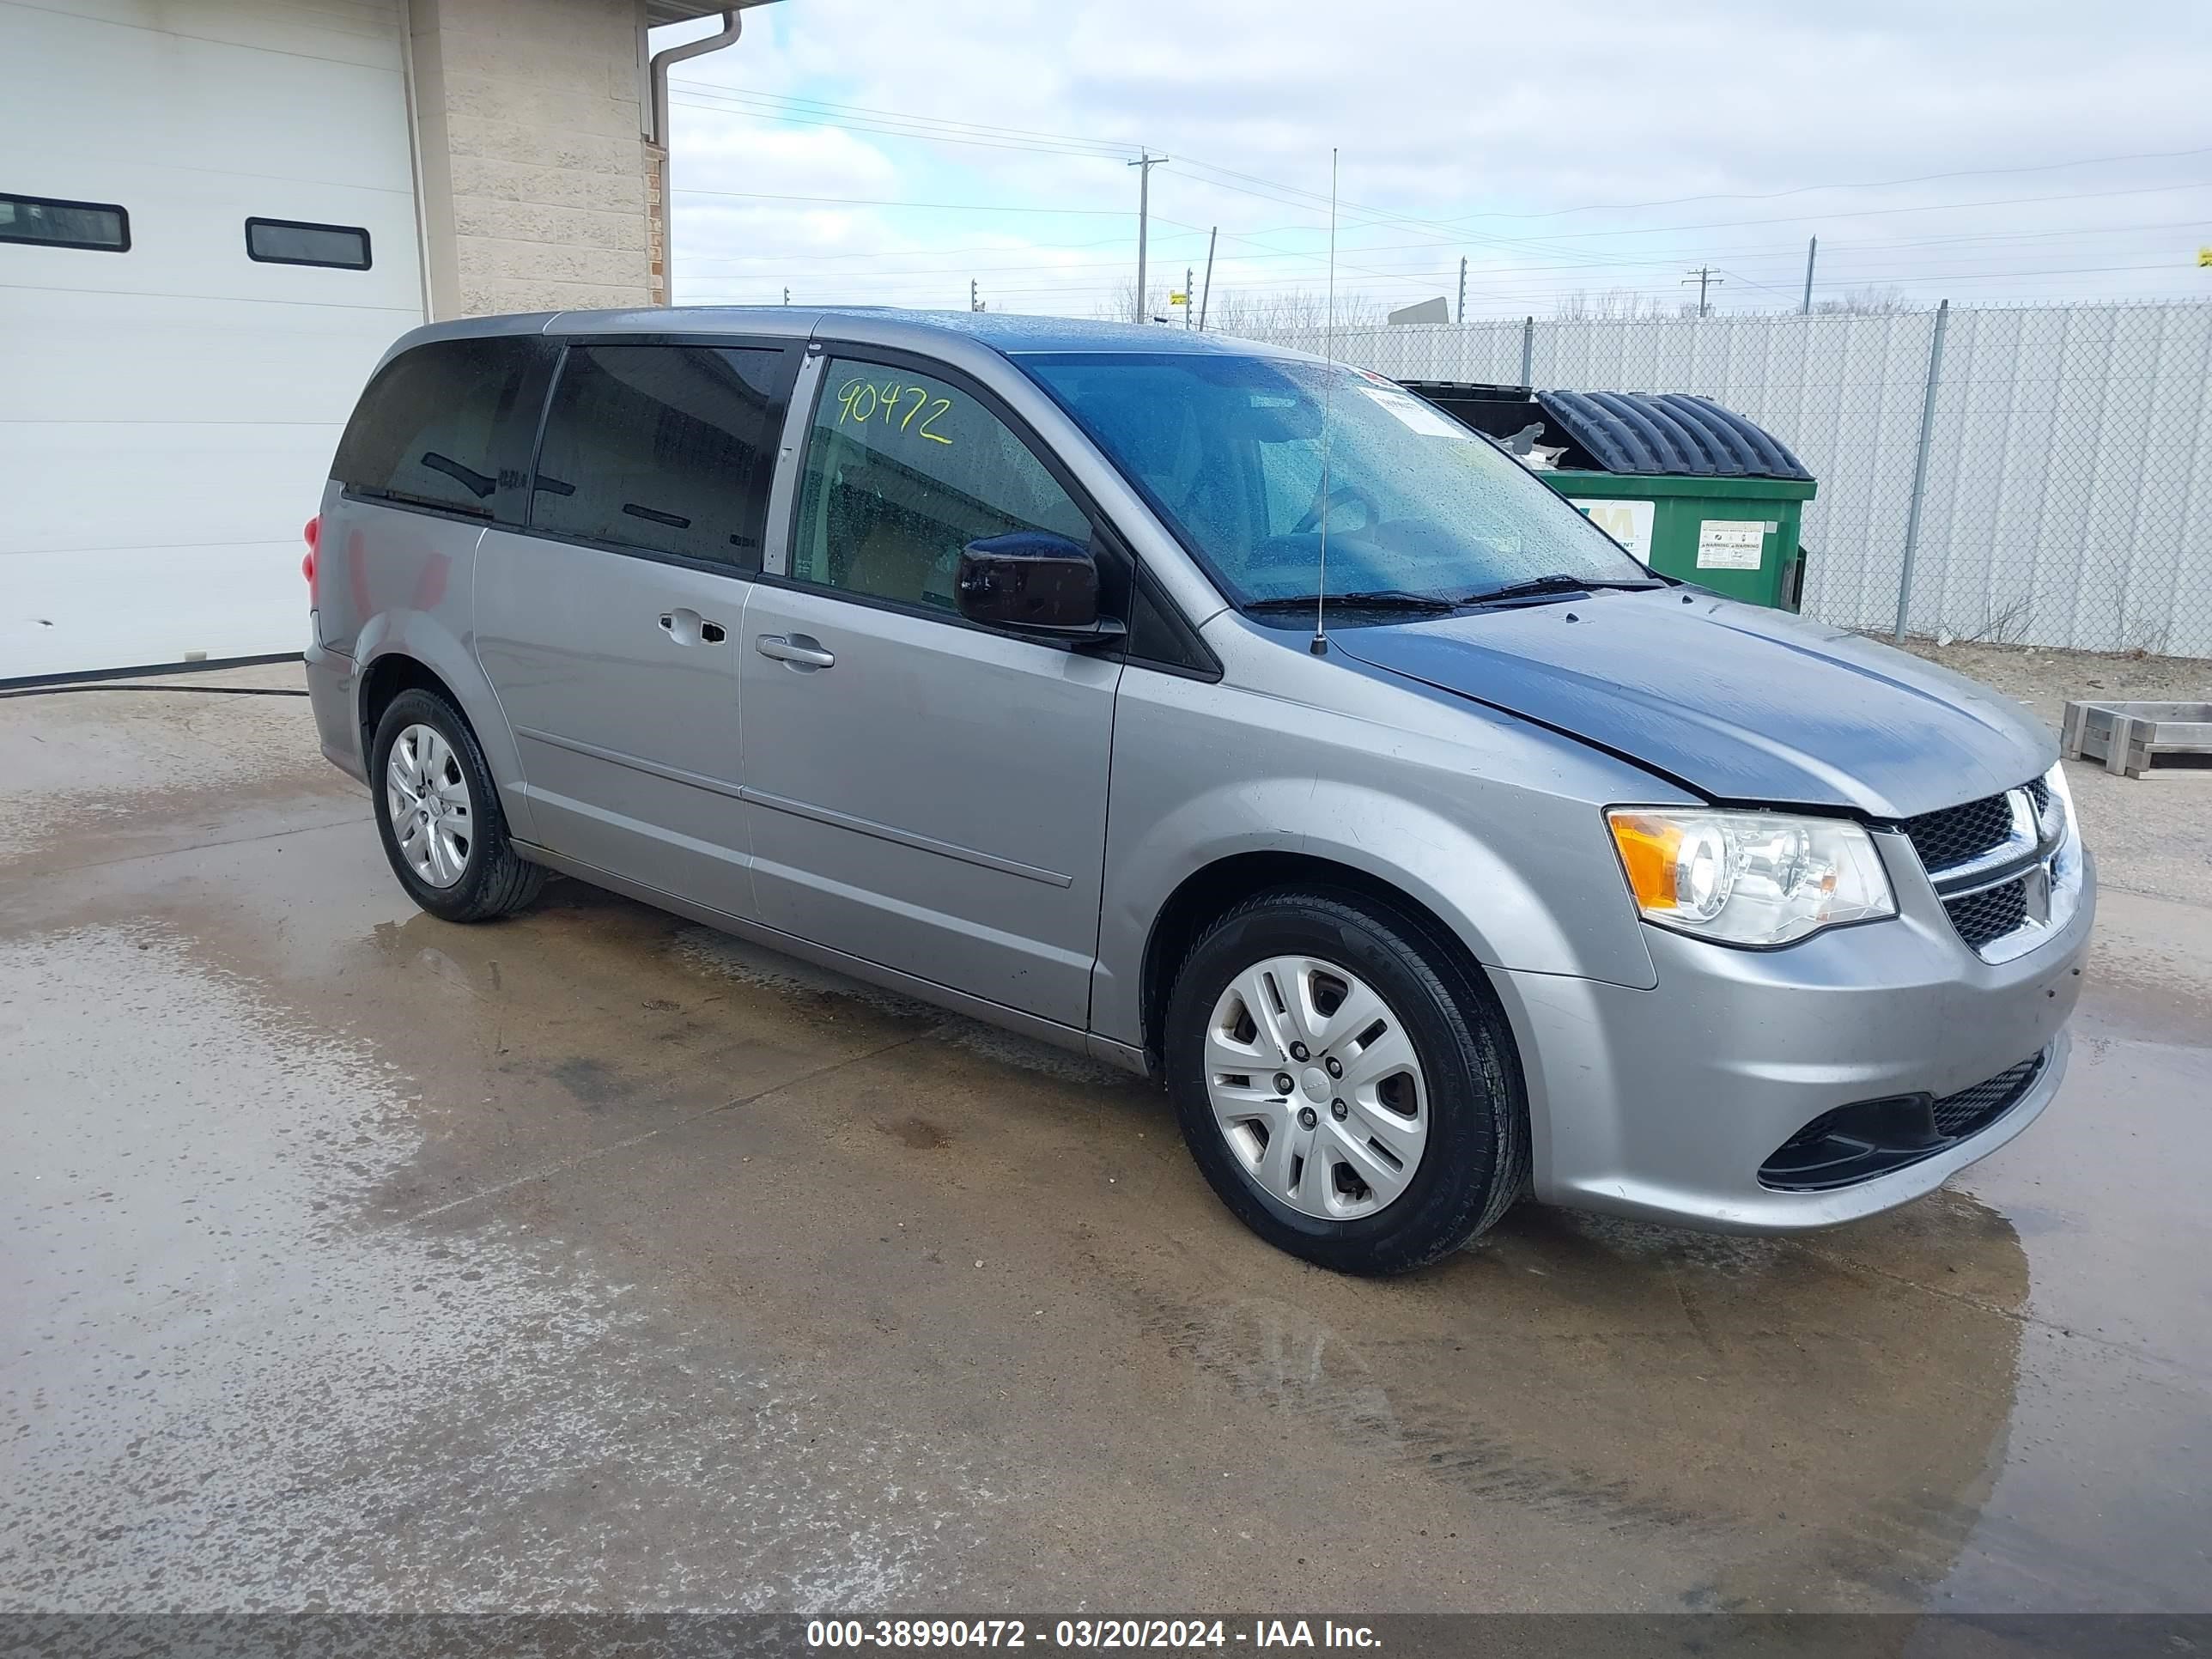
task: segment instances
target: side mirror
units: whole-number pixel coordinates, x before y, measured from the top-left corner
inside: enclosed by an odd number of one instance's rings
[[[978,623],[1073,639],[1119,637],[1124,631],[1119,621],[1099,617],[1097,565],[1091,549],[1066,537],[1047,532],[1021,531],[973,541],[962,550],[956,583],[956,603],[960,615]]]

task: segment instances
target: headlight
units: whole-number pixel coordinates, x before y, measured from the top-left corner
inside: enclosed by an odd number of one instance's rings
[[[1644,919],[1696,936],[1737,945],[1771,946],[1791,943],[1830,927],[1897,915],[1893,896],[1873,842],[1861,826],[1844,820],[1741,812],[1615,808],[1606,815],[1634,897]]]
[[[2063,761],[2055,764],[2045,775],[2044,780],[2049,797],[2057,805],[2061,814],[2060,828],[2062,842],[2073,840],[2078,833],[2078,822]]]

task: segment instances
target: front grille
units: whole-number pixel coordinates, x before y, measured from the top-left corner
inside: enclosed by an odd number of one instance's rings
[[[1979,1084],[1934,1102],[1932,1109],[1936,1132],[1948,1139],[1963,1139],[1988,1126],[2018,1102],[2039,1074],[2044,1064],[2043,1056],[2038,1055]]]
[[[2026,877],[1945,902],[1946,910],[1960,938],[1971,949],[1978,950],[2022,927],[2027,918]]]
[[[2001,871],[2014,853],[2030,864],[2063,830],[2048,783],[2039,777],[2008,792],[1904,820],[1899,825],[1942,894],[1947,873],[1960,887],[1981,876],[1981,870],[1964,867],[1996,853],[1995,866]],[[1970,893],[1943,895],[1944,907],[1963,943],[1978,952],[2028,924],[2031,881],[2039,878],[2032,869],[2010,880]],[[2040,846],[2032,848],[2026,837],[2014,841],[2013,796],[2024,793]]]
[[[2001,794],[1905,819],[1900,827],[1912,842],[1924,866],[1933,875],[2002,846],[2012,832],[2011,808],[2004,794]]]

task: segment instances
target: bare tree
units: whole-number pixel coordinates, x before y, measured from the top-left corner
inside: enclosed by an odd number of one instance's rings
[[[1178,323],[1182,319],[1170,306],[1170,288],[1166,284],[1150,284],[1146,305],[1139,306],[1135,282],[1132,277],[1119,283],[1109,299],[1096,307],[1094,315],[1100,320],[1133,322],[1146,322],[1155,318],[1171,317]]]
[[[1582,289],[1560,297],[1554,301],[1553,318],[1561,320],[1626,320],[1682,314],[1683,309],[1678,301],[1639,293],[1631,288],[1614,288],[1594,294]],[[1687,314],[1696,315],[1697,307],[1693,301],[1686,307]]]
[[[1812,308],[1816,314],[1877,315],[1898,314],[1926,308],[1911,302],[1901,289],[1894,286],[1866,285],[1847,290],[1841,297],[1817,301]]]
[[[1212,296],[1207,319],[1208,331],[1242,335],[1265,335],[1294,331],[1325,331],[1330,319],[1330,304],[1325,290],[1246,291],[1219,288]],[[1383,325],[1387,308],[1384,302],[1369,295],[1339,293],[1334,302],[1334,326],[1344,331],[1374,328]]]

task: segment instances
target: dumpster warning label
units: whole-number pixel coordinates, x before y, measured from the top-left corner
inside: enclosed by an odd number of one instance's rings
[[[1766,526],[1765,521],[1705,520],[1700,526],[1696,561],[1697,568],[1742,570],[1759,569]]]
[[[1650,564],[1655,503],[1648,500],[1626,501],[1591,501],[1574,502],[1582,512],[1640,562]]]

